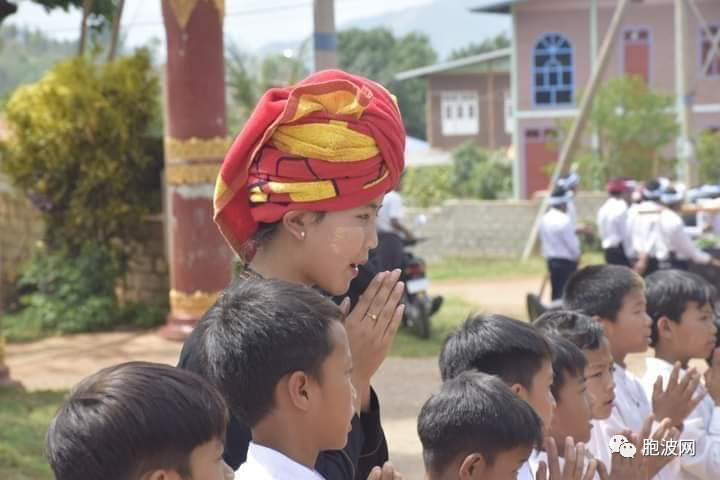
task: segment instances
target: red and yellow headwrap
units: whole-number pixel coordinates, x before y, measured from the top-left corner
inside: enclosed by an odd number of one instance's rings
[[[334,211],[356,208],[389,191],[395,186],[404,168],[405,130],[395,98],[378,83],[337,70],[327,70],[316,73],[294,86],[272,89],[266,92],[224,159],[216,185],[214,199],[214,219],[235,252],[240,253],[244,244],[256,232],[259,223],[275,223],[289,210]]]

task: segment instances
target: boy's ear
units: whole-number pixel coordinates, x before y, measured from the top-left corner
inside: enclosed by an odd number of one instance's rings
[[[527,402],[528,402],[529,398],[529,395],[527,389],[522,385],[518,383],[516,383],[512,385],[511,384],[510,388],[513,393]]]
[[[667,339],[671,338],[674,334],[676,324],[672,321],[666,316],[661,316],[657,321],[657,326],[658,338],[663,338]]]
[[[141,478],[141,480],[182,480],[181,476],[176,472],[172,470],[155,470],[144,474]]]
[[[611,334],[612,330],[614,326],[613,322],[610,321],[604,318],[597,315],[593,315],[592,319],[599,323],[603,328],[604,331],[606,335]]]
[[[308,375],[302,371],[297,371],[290,373],[285,382],[289,401],[297,408],[303,411],[308,411],[310,408],[310,384]],[[278,385],[282,385],[282,382]]]
[[[484,457],[478,453],[473,453],[466,456],[461,463],[458,474],[458,478],[462,480],[480,480],[484,475],[486,467],[486,463]]]

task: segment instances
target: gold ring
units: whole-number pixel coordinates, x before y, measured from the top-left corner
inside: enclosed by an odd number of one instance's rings
[[[378,316],[374,314],[369,313],[367,314],[371,317],[373,321],[377,321],[378,317]]]

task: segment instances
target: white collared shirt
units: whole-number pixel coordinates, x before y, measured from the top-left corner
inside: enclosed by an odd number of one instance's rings
[[[530,460],[527,460],[521,467],[518,472],[517,480],[535,480],[536,469],[531,465]],[[530,459],[536,454],[536,449],[531,452]]]
[[[392,224],[392,220],[401,220],[404,216],[405,212],[402,198],[400,194],[394,190],[387,193],[384,197],[382,202],[382,206],[377,214],[376,223],[377,230],[380,232],[401,234]]]
[[[324,480],[324,478],[316,471],[310,469],[296,462],[278,451],[250,442],[246,460],[235,473],[235,480]]]
[[[679,260],[689,260],[693,262],[703,264],[708,263],[712,259],[711,255],[698,248],[692,241],[686,230],[682,219],[678,213],[669,209],[664,208],[660,214],[659,225],[659,229],[661,241],[664,246],[663,253],[657,257],[665,260],[673,251]]]
[[[643,201],[635,207],[631,208],[627,216],[629,240],[630,244],[628,248],[631,257],[638,257],[642,255],[646,255],[657,258],[662,248],[659,231],[659,222],[661,206],[655,202],[649,201]]]
[[[532,472],[536,477],[541,461],[548,465],[548,461],[547,452],[543,451],[533,450],[528,460],[528,463]],[[586,449],[586,466],[594,457],[590,451]],[[561,473],[564,469],[565,461],[563,457],[559,457],[558,462]],[[592,479],[596,480],[600,480],[599,474],[596,472]]]
[[[671,463],[675,470],[673,477],[679,480],[720,479],[720,407],[716,406],[711,397],[707,394],[702,401],[684,422],[680,439],[694,441],[695,445],[695,456],[683,455]],[[658,376],[662,377],[665,386],[672,371],[673,365],[661,359],[655,358],[646,358],[646,372],[642,379],[642,383],[648,395],[652,396],[653,386]],[[706,391],[699,385],[697,395]],[[685,370],[681,370],[681,379],[685,374]]]
[[[571,222],[569,215],[555,208],[550,208],[542,218],[539,229],[543,255],[546,259],[553,258],[560,258],[575,261],[580,257],[580,244],[574,227]]]
[[[598,211],[597,216],[598,232],[604,249],[621,246],[626,237],[628,204],[622,198],[610,197],[601,207]]]
[[[644,422],[652,412],[652,406],[641,382],[638,378],[625,368],[616,363],[614,375],[615,387],[615,400],[611,415],[608,419],[596,421],[594,430],[599,429],[595,443],[591,440],[591,452],[595,457],[600,459],[610,468],[610,455],[608,443],[609,439],[627,429],[639,434],[642,430]],[[654,480],[670,480],[674,479],[672,468],[669,464],[663,468],[658,474],[653,477]],[[654,423],[654,431],[658,423]]]

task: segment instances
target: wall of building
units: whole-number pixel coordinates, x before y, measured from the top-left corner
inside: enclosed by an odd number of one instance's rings
[[[454,148],[468,141],[473,141],[487,148],[495,149],[508,147],[511,143],[511,137],[505,132],[505,113],[504,109],[505,95],[510,91],[510,80],[509,73],[487,74],[446,75],[440,74],[428,76],[427,121],[428,139],[431,147],[446,150]],[[446,136],[442,135],[441,100],[442,92],[462,90],[476,91],[480,100],[479,111],[479,131],[477,135],[455,136]]]
[[[413,250],[428,261],[446,256],[479,257],[496,256],[519,257],[522,253],[540,204],[540,198],[529,200],[488,201],[455,200],[447,202],[441,206],[424,209],[408,209],[405,221],[410,225],[417,225],[416,220],[419,215],[424,215],[428,221],[424,225],[416,227],[417,236],[429,238],[426,242],[420,244]],[[577,199],[578,222],[594,222],[597,211],[607,197],[605,193],[580,193]]]

